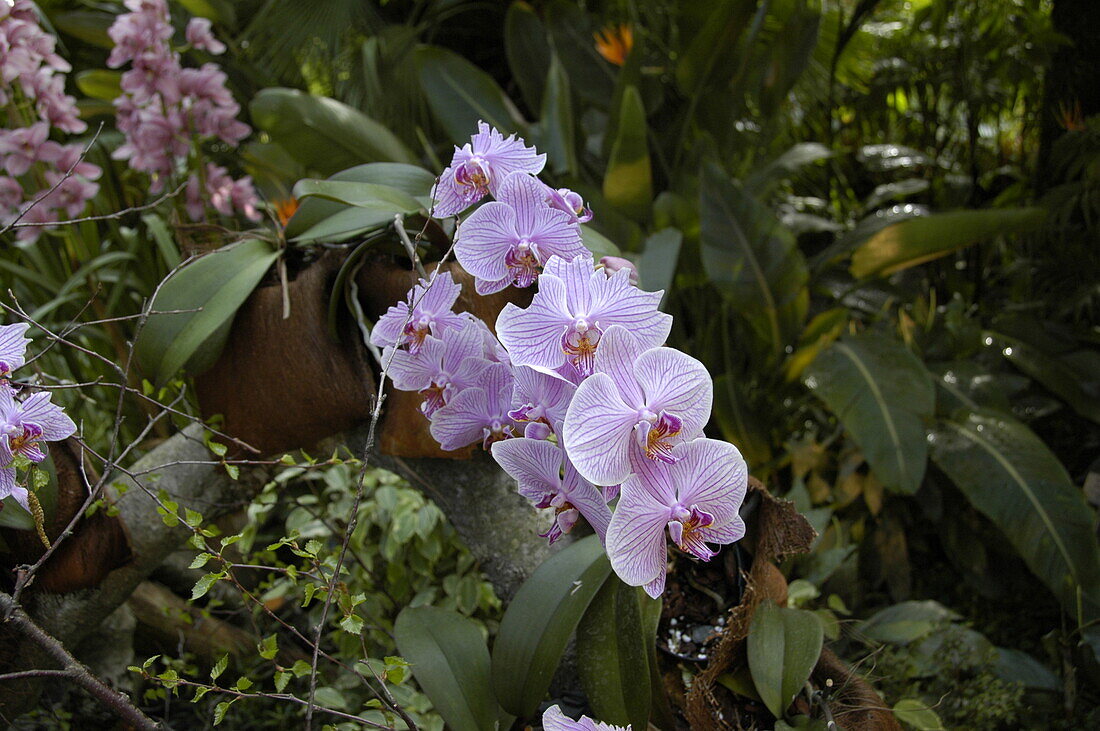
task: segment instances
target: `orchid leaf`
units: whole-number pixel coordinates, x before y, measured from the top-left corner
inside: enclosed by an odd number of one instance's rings
[[[774,716],[781,719],[795,696],[804,686],[820,655],[823,644],[823,627],[821,621],[813,612],[778,607],[774,602],[766,601],[758,606],[751,622],[747,642],[747,659],[752,679],[758,693]]]
[[[162,286],[152,304],[153,311],[135,344],[135,354],[144,372],[160,386],[186,366],[195,374],[214,361],[224,344],[224,337],[237,311],[259,283],[278,255],[278,251],[265,241],[250,239],[210,253],[175,272]]]
[[[598,537],[593,535],[578,541],[548,558],[520,588],[504,614],[492,653],[492,682],[498,701],[505,710],[521,718],[531,717],[543,699],[566,646],[582,616],[611,572],[610,564]]]
[[[430,606],[406,607],[398,616],[394,626],[394,635],[400,654],[409,661],[414,678],[449,727],[457,731],[479,731],[493,728],[498,711],[490,686],[490,657],[481,631],[475,622],[453,611]]]
[[[655,628],[643,627],[643,615],[640,602],[644,600],[648,605],[659,604],[634,587],[629,587],[616,577],[611,575],[596,595],[577,628],[578,671],[582,685],[597,717],[608,723],[635,728],[646,728],[651,700],[651,684],[642,681],[650,674],[648,645],[652,643]]]

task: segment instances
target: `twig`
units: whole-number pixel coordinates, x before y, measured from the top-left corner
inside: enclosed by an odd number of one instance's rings
[[[95,144],[103,128],[103,123],[101,122],[91,140],[78,157],[62,177],[50,188],[36,198],[8,224],[2,229],[0,229],[0,236],[15,228],[21,219],[31,210],[51,195],[68,179],[72,176],[76,168],[83,161],[93,145]]]
[[[416,247],[410,239],[404,225],[404,218],[403,214],[399,213],[395,215],[395,225],[397,233],[409,256],[419,276],[423,279],[427,279],[427,275],[417,252]]]
[[[163,728],[130,702],[128,698],[105,684],[78,661],[54,638],[41,629],[15,602],[8,593],[0,593],[0,609],[8,615],[8,624],[33,641],[62,666],[63,671],[72,682],[85,690],[124,722],[136,729],[153,729]]]
[[[187,184],[186,180],[180,185],[151,202],[138,206],[131,207],[107,214],[89,216],[58,221],[46,222],[12,223],[10,228],[52,227],[104,220],[114,220],[129,214],[154,208],[163,202],[176,196],[183,191]]]
[[[384,389],[388,372],[395,350],[390,350],[390,356],[382,366],[376,390],[375,401],[364,447],[362,463],[356,478],[356,493],[345,530],[339,555],[329,580],[322,612],[315,630],[306,715],[306,730],[312,729],[312,713],[317,681],[317,665],[322,637],[335,592],[335,588],[347,555],[350,541],[358,522],[358,515],[364,492],[366,473],[370,466],[370,459],[375,443],[377,428],[385,398]],[[441,267],[453,251],[454,241],[437,264],[432,277],[417,300],[411,304],[402,327],[408,325],[415,307],[436,282]],[[412,731],[419,728],[398,705],[396,710]],[[423,274],[423,268],[415,254],[415,245],[410,240],[407,247],[413,252],[414,262]],[[403,232],[403,218],[399,215],[394,219],[399,232]],[[420,242],[428,223],[417,235],[416,240]],[[434,209],[434,204],[426,219],[430,223]]]

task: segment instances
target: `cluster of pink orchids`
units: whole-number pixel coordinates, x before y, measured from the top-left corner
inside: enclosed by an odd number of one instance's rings
[[[130,63],[120,80],[122,93],[115,101],[118,128],[126,140],[113,154],[133,169],[150,175],[150,193],[159,194],[172,179],[185,180],[185,209],[191,220],[203,219],[208,205],[224,216],[238,213],[258,221],[258,195],[249,177],[234,180],[224,167],[201,160],[201,144],[216,140],[233,148],[251,132],[248,126],[237,119],[240,109],[226,86],[227,76],[215,63],[205,63],[199,68],[185,68],[171,44],[173,32],[166,0],[126,0],[127,13],[120,14],[107,32],[115,44],[107,64],[114,68]],[[47,224],[79,216],[99,189],[100,167],[81,160],[82,144],[63,145],[50,138],[55,133],[78,134],[86,130],[73,97],[65,95],[66,75],[72,67],[55,52],[56,38],[43,29],[31,0],[0,0],[0,103],[8,129],[0,129],[0,209],[0,226],[19,217],[20,223],[37,224],[18,228],[20,240],[34,240]],[[184,32],[189,48],[216,56],[227,48],[213,36],[210,20],[192,17]]]
[[[742,538],[745,528],[738,512],[746,491],[747,465],[734,445],[702,436],[712,405],[712,379],[701,362],[664,345],[673,319],[658,309],[662,293],[639,290],[624,260],[603,259],[598,267],[582,242],[580,224],[591,217],[577,193],[544,185],[537,177],[546,159],[514,136],[508,138],[482,123],[470,143],[458,148],[432,192],[437,216],[457,215],[489,194],[496,200],[482,204],[458,225],[454,252],[482,294],[513,286],[538,286],[529,308],[507,305],[495,323],[496,337],[485,322],[452,310],[462,287],[441,271],[413,287],[406,300],[389,309],[371,333],[396,388],[420,393],[433,437],[448,451],[480,442],[518,483],[519,491],[538,508],[552,511],[553,521],[545,535],[552,543],[584,517],[603,541],[614,570],[623,581],[657,597],[664,591],[667,570],[666,531],[679,550],[704,561],[716,555],[710,544],[727,544]]]
[[[151,193],[158,193],[195,154],[201,142],[216,139],[233,148],[250,133],[250,128],[236,118],[241,110],[226,87],[227,75],[214,63],[204,63],[199,69],[182,67],[180,54],[171,47],[173,32],[166,0],[126,0],[125,5],[131,12],[119,15],[108,32],[115,45],[106,63],[115,69],[129,62],[132,67],[121,76],[122,95],[115,100],[118,129],[125,134],[125,143],[115,151],[114,158],[127,160],[131,168],[151,174]],[[232,215],[235,210],[252,220],[259,220],[257,195],[249,177],[234,181],[223,166],[193,162],[186,186],[186,210],[192,221],[203,219],[207,202],[222,215]],[[191,48],[214,55],[223,53],[227,47],[213,36],[209,19],[191,18],[184,33]]]
[[[17,0],[13,3],[0,1],[0,105],[5,110],[4,121],[14,125],[9,129],[0,129],[0,164],[5,174],[0,176],[0,225],[5,225],[23,213],[22,222],[47,223],[78,215],[99,189],[100,167],[80,161],[82,147],[78,144],[63,145],[49,139],[52,128],[66,133],[80,133],[86,129],[86,123],[79,119],[75,99],[65,94],[65,77],[72,67],[55,52],[56,39],[41,28],[33,4],[27,0]],[[34,240],[42,229],[32,226],[19,229],[20,240]]]
[[[11,374],[26,363],[26,350],[30,340],[26,338],[27,323],[0,326],[0,500],[13,495],[16,502],[31,513],[29,489],[18,481],[18,469],[22,459],[28,464],[44,461],[45,456],[40,443],[65,439],[75,433],[76,426],[60,407],[51,403],[51,394],[40,391],[24,396],[7,380]]]

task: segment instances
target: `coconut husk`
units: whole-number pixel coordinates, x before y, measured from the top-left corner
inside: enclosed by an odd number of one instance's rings
[[[758,496],[757,514],[748,520],[749,529],[744,544],[753,554],[752,565],[746,576],[746,587],[740,603],[731,609],[718,643],[711,652],[707,666],[694,680],[683,707],[692,729],[738,729],[736,713],[730,713],[731,694],[716,682],[718,677],[747,666],[746,641],[755,610],[763,601],[770,600],[784,606],[787,598],[787,584],[775,563],[790,555],[808,552],[817,534],[791,502],[773,497],[757,479],[749,478],[750,496]],[[880,697],[866,681],[850,671],[836,655],[825,648],[810,678],[819,686],[836,688],[828,703],[840,726],[849,731],[860,731],[873,729],[900,730],[900,726]]]
[[[110,572],[126,563],[131,557],[130,543],[124,526],[118,518],[101,509],[77,522],[72,532],[34,575],[33,590],[54,593],[65,593],[96,586]],[[44,531],[51,544],[56,541],[83,506],[88,494],[80,463],[80,445],[74,438],[51,444],[50,453],[57,477],[57,502],[52,514],[46,516]],[[5,528],[0,533],[11,552],[3,556],[9,570],[23,564],[35,564],[47,549],[36,531]],[[89,480],[96,480],[94,472],[87,466]]]
[[[349,429],[370,416],[375,382],[355,325],[345,318],[343,331],[349,335],[340,343],[328,336],[329,295],[343,256],[340,252],[328,251],[288,283],[289,317],[283,318],[283,290],[280,283],[259,287],[238,311],[224,349],[215,365],[194,380],[203,417],[223,416],[221,430],[268,454],[311,447],[323,438]]]

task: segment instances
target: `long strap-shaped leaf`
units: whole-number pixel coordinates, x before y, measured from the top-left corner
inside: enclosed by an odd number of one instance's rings
[[[926,371],[918,359],[900,342],[874,333],[866,333],[858,336],[843,338],[822,351],[804,372],[803,380],[832,410],[861,447],[870,466],[887,487],[910,494],[918,489],[926,468],[927,444],[923,419],[931,417],[934,406],[934,389]]]
[[[480,731],[493,728],[498,711],[490,687],[490,662],[487,647],[477,624],[455,612],[435,607],[424,606],[404,609],[395,621],[394,634],[400,653],[410,662],[417,681],[451,729],[455,731]]]
[[[1076,616],[1079,589],[1086,600],[1086,614],[1090,614],[1100,597],[1100,550],[1092,525],[1092,512],[1060,462],[1031,430],[1009,415],[990,410],[979,410],[971,413],[961,412],[952,419],[939,422],[933,432],[932,457],[976,508],[992,520],[1004,533],[1031,569],[1062,601],[1067,611]]]
[[[492,655],[493,685],[500,705],[507,711],[522,718],[531,717],[544,697],[562,654],[581,617],[610,573],[610,564],[597,536],[588,536],[547,559],[523,585],[513,599],[503,617]]]

